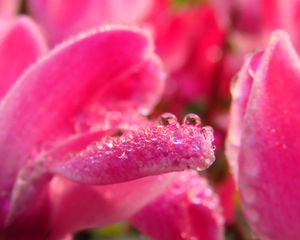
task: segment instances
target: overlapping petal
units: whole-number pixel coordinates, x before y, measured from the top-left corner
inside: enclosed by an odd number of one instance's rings
[[[180,126],[177,124],[172,124],[165,126],[153,126],[139,129],[139,131],[131,133],[129,132],[121,137],[108,137],[90,145],[84,150],[73,155],[68,155],[63,159],[48,160],[50,163],[49,169],[53,172],[64,176],[75,181],[91,184],[107,184],[126,181],[151,175],[174,171],[179,171],[188,168],[203,170],[210,166],[214,160],[213,134],[211,128],[184,124]]]
[[[131,220],[138,229],[155,240],[178,240],[182,239],[205,240],[218,240],[223,239],[224,235],[223,228],[224,220],[219,205],[218,198],[213,192],[206,181],[195,172],[187,171],[179,174],[176,179],[167,190],[152,202],[135,215]]]
[[[54,240],[70,231],[72,232],[88,228],[105,226],[122,220],[127,219],[151,201],[169,185],[176,175],[172,173],[162,175],[143,178],[132,181],[109,185],[97,186],[91,186],[83,184],[78,184],[60,177],[55,177],[50,184],[51,199],[53,211],[49,218],[51,219],[49,224],[53,229],[51,235]]]
[[[237,106],[244,103],[233,102],[239,109],[244,109],[245,113],[243,118],[240,147],[238,157],[238,184],[246,216],[254,231],[260,239],[297,239],[299,231],[298,223],[300,210],[299,205],[300,193],[296,190],[300,184],[299,180],[300,164],[298,164],[299,150],[300,119],[299,114],[300,106],[297,100],[300,92],[300,61],[298,56],[286,34],[282,32],[275,32],[272,37],[269,44],[261,58],[256,71],[252,74],[253,80],[252,85],[244,76],[238,79],[241,85],[245,84],[250,91],[249,98],[246,105]],[[242,95],[248,92],[238,87],[236,91],[245,91]]]
[[[153,52],[152,46],[147,35],[139,30],[120,27],[113,30],[109,27],[81,35],[70,41],[59,46],[32,67],[22,76],[5,97],[0,105],[1,153],[1,209],[5,212],[9,206],[8,200],[16,177],[20,169],[25,163],[30,162],[39,151],[39,146],[45,142],[59,139],[76,133],[74,119],[92,105],[113,108],[115,101],[126,106],[142,111],[147,110],[153,106],[160,95],[163,85],[163,78],[160,64]],[[119,110],[117,102],[115,108]],[[76,58],[71,57],[76,53]],[[118,91],[123,88],[124,92]],[[1,216],[5,216],[4,212]]]
[[[84,151],[77,153],[69,153],[62,159],[56,157],[63,154],[56,154],[55,150],[38,157],[40,161],[28,169],[24,168],[15,186],[12,209],[10,217],[16,218],[20,211],[24,211],[24,207],[28,202],[36,201],[34,196],[41,193],[40,184],[44,184],[43,189],[47,188],[47,173],[52,173],[64,176],[71,180],[78,182],[78,184],[58,178],[51,181],[50,192],[52,210],[50,216],[54,211],[53,221],[63,221],[62,227],[51,231],[54,236],[86,227],[105,225],[129,216],[142,207],[165,188],[173,177],[169,176],[154,177],[143,180],[102,187],[89,187],[80,183],[95,184],[108,184],[122,182],[151,175],[161,174],[166,172],[182,170],[186,168],[195,168],[202,170],[208,167],[214,159],[212,143],[213,135],[210,128],[197,125],[191,125],[186,122],[180,127],[177,122],[173,124],[156,127],[152,126],[141,129],[136,132],[127,132],[123,137],[106,137],[99,141],[88,146]],[[93,206],[97,206],[96,199],[110,205],[109,217],[103,215],[106,211],[101,203],[98,207],[85,210],[85,214],[80,214],[81,218],[69,217],[81,211],[75,207],[83,203]],[[73,204],[68,209],[63,205],[69,198],[74,198]],[[63,207],[74,213],[65,215],[60,215]],[[126,193],[128,201],[124,203],[119,196]],[[149,191],[149,188],[154,190],[143,195],[142,191]],[[134,185],[139,186],[140,191],[136,192]],[[56,191],[57,184],[62,190]],[[135,203],[133,207],[131,202],[134,198]],[[119,206],[125,207],[121,212]],[[87,198],[79,198],[84,194]],[[140,195],[137,201],[137,194]],[[107,193],[110,197],[106,197]]]

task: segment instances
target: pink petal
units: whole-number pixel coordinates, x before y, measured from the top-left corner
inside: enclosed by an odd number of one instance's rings
[[[169,9],[164,10],[162,14],[153,14],[154,16],[150,23],[153,25],[156,39],[157,51],[162,58],[171,74],[167,82],[168,87],[165,92],[165,100],[171,103],[172,111],[182,112],[185,104],[201,100],[206,100],[210,98],[212,91],[216,91],[216,80],[220,79],[215,75],[220,73],[220,61],[222,57],[222,50],[224,42],[224,34],[223,30],[217,22],[217,17],[211,4],[201,5],[175,10],[169,6]]]
[[[273,35],[256,71],[244,117],[242,136],[239,154],[239,166],[238,183],[241,194],[241,198],[247,218],[254,231],[260,239],[297,239],[299,235],[300,207],[299,203],[300,195],[298,189],[300,185],[299,175],[300,169],[298,162],[299,153],[300,117],[299,113],[300,107],[298,99],[300,91],[300,61],[286,34],[282,32],[277,32]]]
[[[104,226],[125,219],[129,217],[140,209],[165,189],[174,178],[174,173],[163,175],[148,177],[128,182],[110,185],[100,186],[91,186],[75,183],[59,177],[55,177],[51,182],[50,189],[52,206],[53,210],[50,218],[51,220],[50,225],[53,229],[51,236],[55,239],[69,231],[76,231],[87,228]]]
[[[248,102],[251,88],[253,81],[254,75],[260,62],[263,52],[261,52],[254,55],[249,56],[245,61],[244,65],[236,77],[235,82],[233,82],[231,90],[232,98],[232,102],[230,115],[229,128],[226,143],[226,154],[229,161],[234,178],[237,180],[238,168],[238,152],[240,147],[241,141],[242,129],[244,122],[243,122],[245,111],[247,107]]]
[[[0,24],[6,24],[8,25],[3,34],[0,33],[2,36],[0,40],[0,71],[2,74],[2,78],[0,84],[0,100],[4,96],[13,84],[29,65],[36,61],[39,56],[46,52],[46,44],[38,28],[32,20],[26,17],[20,17],[14,21],[6,22],[0,22]]]
[[[19,6],[20,0],[0,0],[0,16],[3,17],[10,17],[17,13],[18,8]]]
[[[142,1],[138,0],[77,0],[75,5],[73,0],[56,1],[58,0],[29,0],[29,7],[30,11],[37,21],[41,23],[46,30],[51,44],[56,43],[72,35],[85,30],[88,28],[99,26],[104,23],[125,23],[130,24],[139,22],[146,17],[151,9],[153,4],[153,0],[146,0]]]
[[[220,205],[222,206],[223,214],[226,224],[231,224],[234,222],[235,218],[235,208],[234,201],[235,189],[235,185],[232,176],[228,176],[224,181],[217,186],[216,190],[220,199]]]
[[[167,118],[163,121],[172,121],[167,125],[153,126],[141,128],[138,132],[127,132],[123,137],[106,137],[98,142],[88,146],[85,150],[78,153],[73,142],[63,145],[57,149],[41,155],[37,157],[37,162],[22,169],[15,185],[10,214],[10,219],[18,215],[31,200],[39,191],[42,180],[38,180],[48,171],[60,174],[76,181],[91,184],[105,184],[126,181],[133,179],[166,172],[183,170],[187,167],[192,167],[201,170],[205,169],[213,162],[214,158],[212,143],[213,137],[211,128],[201,127],[200,121],[196,115],[191,114],[186,117],[182,126],[177,123],[176,119]],[[164,117],[171,116],[170,114],[163,114]],[[62,158],[64,152],[68,153]],[[66,145],[74,146],[70,148]]]
[[[178,123],[161,126],[155,126],[142,128],[137,132],[129,132],[121,137],[108,137],[89,146],[81,152],[65,156],[66,158],[50,160],[50,168],[52,172],[66,177],[74,181],[92,184],[107,184],[126,181],[151,175],[159,174],[174,171],[180,171],[189,168],[193,168],[201,170],[205,169],[211,165],[214,160],[214,149],[212,145],[213,135],[211,128],[189,125],[184,123],[180,127]]]
[[[150,40],[146,34],[137,29],[121,27],[117,28],[105,28],[81,35],[75,39],[57,47],[52,52],[29,69],[18,81],[0,105],[0,139],[1,147],[0,151],[1,161],[0,189],[2,190],[1,201],[1,207],[6,206],[6,202],[10,195],[11,189],[19,169],[35,155],[40,145],[59,136],[74,133],[74,119],[93,104],[97,106],[110,107],[122,103],[126,107],[142,112],[149,111],[159,98],[163,85],[161,66],[153,51]],[[6,207],[0,211],[8,211]],[[125,94],[121,89],[126,90]]]
[[[257,48],[261,48],[267,44],[271,32],[278,29],[282,29],[288,33],[296,49],[299,51],[300,46],[298,26],[300,15],[300,2],[297,0],[290,0],[288,5],[284,0],[215,0],[214,1],[217,12],[221,15],[220,20],[221,23],[226,23],[232,33],[234,33],[231,37],[236,34],[241,36],[231,38],[234,42],[234,46],[239,48],[239,52],[243,53],[251,51]]]
[[[182,172],[167,190],[152,202],[135,215],[131,220],[138,229],[154,240],[178,240],[182,239],[205,240],[219,240],[224,239],[224,230],[223,226],[224,222],[217,197],[212,191],[205,180],[196,173],[189,171],[187,172]]]
[[[194,40],[194,31],[195,23],[201,12],[199,9],[188,9],[184,11],[174,11],[174,9],[171,9],[170,4],[161,4],[161,1],[156,1],[160,4],[157,8],[153,10],[151,18],[147,22],[152,29],[154,35],[158,53],[163,60],[167,67],[170,72],[174,71],[181,67],[185,62],[188,57],[189,52]]]
[[[227,25],[228,28],[232,27],[241,31],[251,33],[256,33],[261,31],[262,25],[261,26],[262,17],[261,0],[255,0],[251,1],[247,0],[213,0],[214,3],[222,24]]]
[[[77,184],[57,177],[51,182],[50,189],[47,188],[48,178],[47,174],[43,176],[43,161],[39,163],[25,167],[21,171],[15,184],[7,223],[10,223],[5,230],[5,236],[9,238],[17,238],[21,235],[23,239],[37,239],[46,234],[50,236],[54,235],[53,239],[57,239],[58,234],[60,237],[68,231],[74,231],[86,228],[106,225],[116,221],[123,220],[143,206],[164,189],[169,182],[174,177],[155,177],[133,182],[127,184],[98,186],[90,187],[86,185]],[[74,151],[78,148],[77,143],[75,145],[70,141],[60,147],[60,151],[56,151],[56,155],[60,156],[63,152]],[[82,148],[82,144],[91,141],[82,138],[89,138],[86,134],[80,139],[76,140],[79,144],[79,149]],[[101,137],[101,132],[91,134],[92,139]],[[87,205],[89,207],[81,208],[77,206]],[[43,194],[48,192],[50,198]],[[129,201],[124,200],[124,195]],[[69,204],[71,198],[73,204]],[[38,225],[39,231],[35,230]],[[134,199],[135,204],[131,205]],[[99,205],[99,201],[104,203]],[[139,191],[135,191],[138,187]],[[107,205],[111,206],[108,209]],[[68,214],[65,214],[67,210]]]

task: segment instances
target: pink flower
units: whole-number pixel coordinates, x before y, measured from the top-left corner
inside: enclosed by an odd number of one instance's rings
[[[87,228],[106,225],[130,217],[160,194],[172,181],[176,174],[168,172],[180,171],[189,168],[204,170],[214,161],[213,137],[211,128],[201,126],[200,120],[195,115],[188,115],[181,126],[172,114],[164,114],[160,125],[148,121],[143,115],[148,114],[161,96],[164,85],[164,74],[160,61],[154,53],[153,46],[148,33],[134,27],[115,27],[109,25],[83,33],[59,45],[35,62],[37,56],[41,55],[46,49],[43,38],[32,21],[26,18],[21,18],[8,28],[0,45],[0,69],[3,73],[3,81],[0,86],[2,92],[0,106],[0,170],[0,237],[11,239],[60,239],[68,233]],[[16,36],[26,51],[15,51]],[[3,61],[8,58],[12,62]]]
[[[217,74],[222,68],[223,49],[225,41],[225,33],[222,27],[218,24],[216,15],[212,6],[208,4],[189,6],[177,9],[172,5],[172,1],[168,0],[159,1],[149,0],[142,1],[136,0],[105,0],[101,1],[93,0],[77,1],[75,5],[71,0],[63,1],[45,0],[47,1],[35,0],[29,0],[29,9],[31,14],[41,25],[47,34],[48,39],[51,45],[88,28],[98,26],[104,23],[117,23],[136,24],[147,28],[152,31],[155,41],[156,51],[161,58],[169,74],[164,99],[169,102],[173,110],[181,114],[186,103],[198,101],[211,101],[210,97],[219,85],[220,78]]]
[[[268,46],[264,52],[260,52],[248,58],[245,63],[232,90],[233,98],[233,104],[231,114],[231,124],[229,132],[227,154],[232,164],[238,186],[241,196],[241,200],[245,214],[254,232],[259,239],[270,239],[274,240],[285,239],[297,239],[299,235],[300,194],[298,190],[300,183],[299,176],[300,166],[298,162],[299,152],[300,117],[299,113],[300,107],[298,99],[300,90],[300,59],[285,32],[274,32]]]

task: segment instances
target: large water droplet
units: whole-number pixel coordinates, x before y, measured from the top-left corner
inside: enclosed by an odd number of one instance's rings
[[[197,126],[201,126],[201,120],[199,116],[195,114],[191,113],[189,114],[187,114],[184,118],[183,123],[187,125]]]
[[[165,126],[168,125],[173,125],[178,124],[178,122],[177,118],[174,114],[170,113],[164,113],[160,116],[159,123],[160,124]]]

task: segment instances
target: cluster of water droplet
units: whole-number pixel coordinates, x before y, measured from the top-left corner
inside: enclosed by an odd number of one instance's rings
[[[81,175],[86,175],[90,179],[102,177],[102,179],[109,178],[110,175],[119,176],[123,181],[124,175],[126,179],[140,177],[143,175],[148,175],[191,168],[202,170],[206,169],[214,160],[213,133],[211,127],[202,127],[200,118],[194,114],[190,114],[186,115],[181,126],[178,122],[175,116],[169,113],[161,114],[159,125],[141,128],[135,132],[126,132],[123,136],[117,137],[105,137],[99,141],[89,146],[79,154],[72,156],[71,161],[67,161],[65,167],[73,171],[77,169]]]
[[[137,128],[138,124],[142,123],[142,116],[135,111],[131,111],[127,109],[123,112],[121,105],[118,110],[103,107],[98,104],[94,104],[83,111],[79,113],[73,118],[71,123],[73,126],[75,134],[80,134],[88,132],[93,132],[114,129],[112,128],[130,129],[132,130]],[[124,112],[128,113],[124,116]]]

